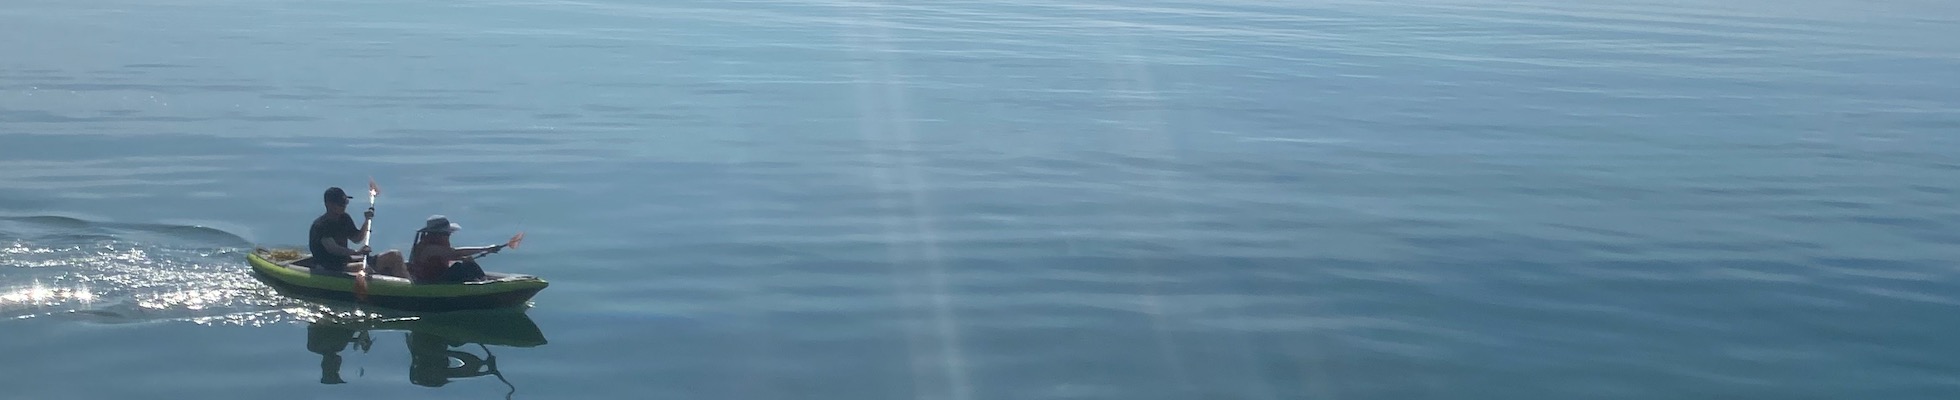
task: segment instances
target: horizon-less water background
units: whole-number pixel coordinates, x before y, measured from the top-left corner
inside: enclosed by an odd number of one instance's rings
[[[1934,399],[1960,395],[1960,280],[1954,265],[1960,233],[1960,5],[1942,1],[1130,1],[460,1],[23,1],[0,6],[0,365],[5,398],[906,399]],[[485,260],[491,269],[540,275],[553,283],[525,314],[549,342],[535,347],[457,345],[454,351],[495,352],[502,377],[460,378],[438,388],[412,384],[403,330],[373,331],[369,350],[341,348],[343,384],[325,385],[306,321],[351,312],[281,297],[247,276],[243,253],[256,246],[299,246],[327,185],[359,190],[371,176],[379,183],[376,247],[401,248],[426,216],[444,213],[465,227],[458,240],[487,245],[524,230],[526,246]]]

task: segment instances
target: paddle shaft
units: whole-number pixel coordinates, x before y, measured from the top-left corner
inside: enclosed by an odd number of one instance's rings
[[[364,219],[361,245],[364,247],[370,247],[370,242],[372,229],[371,228],[373,217],[369,214]],[[377,186],[372,179],[370,180],[369,197],[370,206],[368,209],[369,212],[375,211],[375,200],[378,193],[378,184]]]
[[[507,247],[512,248],[516,248],[521,242],[523,238],[523,233],[521,232],[512,237],[510,240],[503,244],[495,245],[492,246],[484,252],[479,253],[464,257],[467,260],[473,260],[496,253],[502,249]]]
[[[355,274],[355,282],[354,293],[358,301],[365,302],[367,297],[367,283],[368,269],[373,266],[374,259],[371,255],[372,249],[370,245],[375,198],[378,194],[378,185],[371,176],[368,190],[370,206],[367,213],[364,217],[363,229],[361,243],[363,248],[369,250],[370,254],[363,256],[362,267]]]
[[[359,244],[364,247],[371,247],[370,245],[372,217],[365,217],[363,225],[362,238]],[[368,210],[373,210],[372,205]]]
[[[482,252],[463,257],[467,260],[472,260],[484,257],[489,255],[496,254],[496,252],[507,246],[502,244],[498,245],[494,245]]]

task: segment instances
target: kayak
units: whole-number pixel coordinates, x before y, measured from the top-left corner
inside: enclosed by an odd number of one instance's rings
[[[370,275],[367,279],[367,301],[361,303],[397,310],[434,312],[487,309],[513,308],[528,305],[531,298],[549,285],[547,281],[531,275],[492,272],[486,271],[484,279],[463,283],[414,283],[405,278],[383,275]],[[359,301],[354,292],[355,280],[352,274],[341,272],[315,273],[305,264],[311,256],[302,254],[288,260],[262,248],[246,254],[256,277],[285,295],[351,302]]]

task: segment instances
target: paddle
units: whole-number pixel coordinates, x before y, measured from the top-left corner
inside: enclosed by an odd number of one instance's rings
[[[497,252],[506,247],[514,249],[518,248],[524,236],[524,233],[520,231],[504,244],[495,245],[487,252],[480,253],[463,257],[467,260],[472,260],[486,256]]]
[[[354,290],[357,299],[361,302],[366,302],[368,285],[367,270],[375,260],[371,253],[363,259],[362,268],[356,271]],[[363,225],[361,245],[370,248],[372,216],[367,216]],[[378,185],[371,176],[369,184],[369,191],[370,211],[374,210],[375,199],[379,191]]]
[[[487,347],[481,343],[477,343],[482,350],[486,353],[488,373],[492,374],[509,387],[510,389],[506,396],[507,400],[513,397],[516,390],[514,386],[502,375],[496,364],[496,357]]]

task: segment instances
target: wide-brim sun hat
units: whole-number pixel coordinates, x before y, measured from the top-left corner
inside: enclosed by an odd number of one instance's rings
[[[433,215],[426,220],[425,227],[419,231],[435,233],[452,233],[461,229],[460,225],[449,221],[444,215]]]

